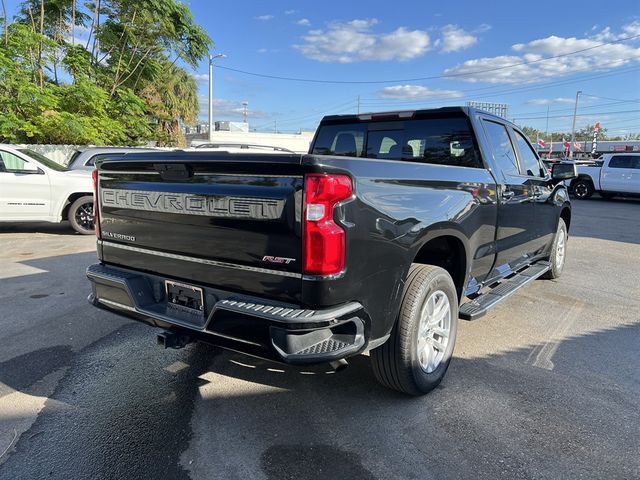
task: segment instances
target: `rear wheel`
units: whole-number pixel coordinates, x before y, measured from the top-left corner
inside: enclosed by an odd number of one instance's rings
[[[430,265],[411,264],[405,287],[399,316],[389,339],[385,344],[371,351],[371,357],[373,372],[379,382],[387,387],[412,395],[423,395],[438,386],[445,374],[451,359],[456,339],[458,315],[458,299],[456,289],[452,279],[448,272],[442,268]]]
[[[593,184],[590,179],[585,179],[579,178],[572,184],[572,188],[574,196],[578,199],[587,199],[591,197],[594,192],[594,188]]]
[[[543,276],[543,278],[550,279],[558,278],[561,274],[563,269],[566,257],[566,249],[568,237],[567,228],[564,220],[560,217],[557,230],[552,246],[549,260],[550,264],[550,268]]]
[[[74,201],[70,207],[68,213],[68,219],[73,229],[80,234],[88,235],[94,233],[93,201],[93,196],[88,195],[79,198]]]

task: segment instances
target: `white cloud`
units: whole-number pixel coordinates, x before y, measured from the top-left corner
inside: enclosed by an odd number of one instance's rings
[[[480,24],[477,28],[473,30],[473,33],[484,33],[492,29],[492,26],[488,24],[484,23],[482,24]]]
[[[614,33],[608,26],[595,35],[585,38],[551,36],[526,43],[515,44],[511,47],[515,54],[469,60],[452,68],[445,70],[444,74],[458,77],[462,80],[473,82],[484,82],[496,84],[513,84],[530,83],[569,75],[577,72],[605,70],[622,66],[634,62],[640,61],[640,48],[631,42],[610,44],[598,46],[605,42],[629,36]],[[640,27],[640,22],[634,22],[622,27],[622,32],[633,32]],[[583,49],[580,53],[554,58],[549,57],[567,54]],[[523,62],[536,62],[522,65]]]
[[[241,101],[230,100],[218,98],[214,98],[214,116],[216,121],[227,120],[237,120],[242,118],[243,110],[244,108]],[[208,117],[208,96],[199,96],[199,117],[202,121]],[[257,110],[252,110],[249,105],[247,112],[247,118],[264,118],[269,116],[266,112]]]
[[[284,13],[286,15],[291,15],[297,12],[295,11],[297,10],[293,10],[293,9],[291,10],[285,10]]]
[[[442,37],[436,42],[436,46],[444,53],[454,52],[468,48],[477,43],[477,37],[457,26],[458,25],[449,24],[441,28]]]
[[[442,98],[459,98],[463,96],[463,92],[452,90],[430,89],[430,88],[418,85],[397,85],[383,88],[377,92],[377,95],[383,98],[396,99],[421,99],[437,97]]]
[[[640,21],[635,21],[627,25],[623,26],[622,31],[623,29],[623,36],[626,37],[635,36],[640,35]]]
[[[574,98],[566,97],[556,97],[558,98],[550,99],[542,98],[529,100],[525,103],[533,105],[547,105],[560,103],[561,104],[574,104],[575,100]]]
[[[270,51],[266,48],[259,48],[257,51],[257,53],[264,54],[264,53],[268,53]]]
[[[304,43],[293,46],[306,57],[323,62],[350,63],[362,61],[381,61],[396,60],[405,61],[421,56],[429,49],[430,39],[427,31],[417,30],[409,30],[403,27],[387,33],[378,33],[372,32],[372,27],[378,23],[377,19],[357,19],[346,23],[334,22],[329,24],[328,28],[324,30],[318,29],[309,31],[307,35],[303,37]]]
[[[208,82],[209,78],[209,77],[208,73],[203,73],[199,74],[193,74],[193,78],[194,77],[196,81],[201,82]]]
[[[262,15],[254,17],[254,19],[262,21],[268,21],[273,19],[274,17],[274,15],[270,14],[264,14],[266,15]]]
[[[311,24],[311,23],[308,19],[304,18],[302,18],[296,22],[297,25],[306,26],[310,26]]]

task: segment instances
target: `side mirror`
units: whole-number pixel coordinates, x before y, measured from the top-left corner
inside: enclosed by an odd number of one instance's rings
[[[551,168],[551,174],[552,180],[556,181],[560,181],[569,180],[577,177],[577,167],[575,163],[554,163]]]

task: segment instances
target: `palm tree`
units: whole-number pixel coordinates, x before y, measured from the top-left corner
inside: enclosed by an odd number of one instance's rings
[[[157,120],[159,138],[158,146],[185,146],[186,142],[181,129],[181,123],[189,123],[195,121],[198,111],[198,104],[197,85],[195,79],[182,68],[166,61],[161,75],[154,82],[145,86],[142,93],[149,103],[151,116]]]

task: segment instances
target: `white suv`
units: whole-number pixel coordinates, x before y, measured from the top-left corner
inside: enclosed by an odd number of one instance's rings
[[[91,171],[71,171],[46,157],[29,149],[0,144],[0,222],[43,221],[57,223],[68,219],[74,230],[82,234],[92,234],[94,230],[93,221],[93,191]]]

